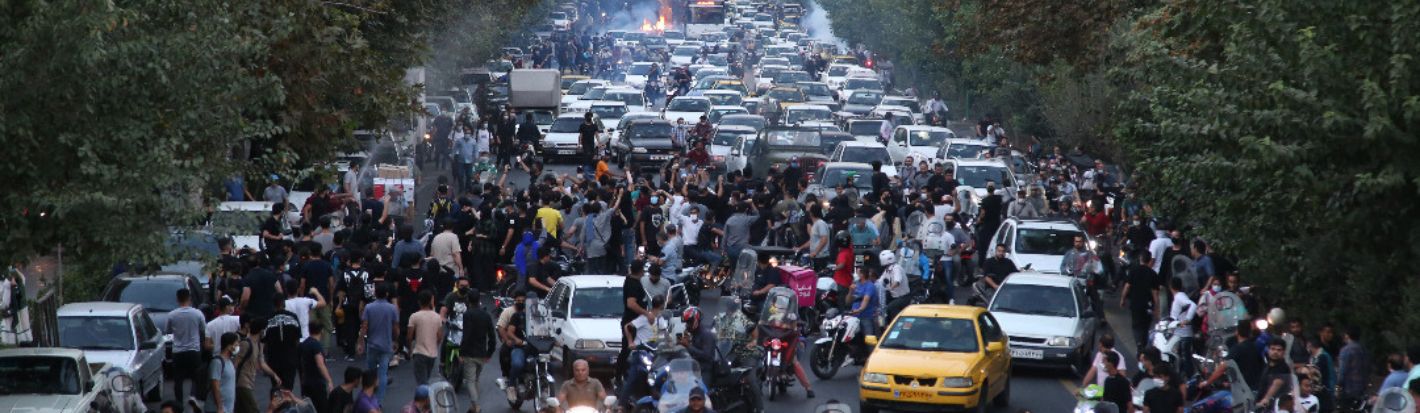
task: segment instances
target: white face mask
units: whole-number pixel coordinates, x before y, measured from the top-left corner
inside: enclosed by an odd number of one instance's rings
[[[1138,370],[1141,371],[1146,371],[1145,365],[1142,361],[1138,361],[1140,362],[1137,362]]]
[[[238,354],[240,351],[240,346],[233,346],[232,354]]]
[[[1222,291],[1222,287],[1218,285],[1215,285],[1211,287],[1212,292],[1217,293]]]

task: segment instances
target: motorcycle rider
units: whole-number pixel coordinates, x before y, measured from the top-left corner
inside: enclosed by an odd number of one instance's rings
[[[751,335],[754,341],[758,343],[760,331],[764,330],[766,335],[771,334],[767,331],[772,331],[785,342],[787,349],[784,354],[785,359],[792,360],[795,376],[806,391],[806,397],[811,399],[816,396],[802,366],[795,354],[794,349],[798,348],[799,334],[796,324],[797,316],[791,312],[784,317],[774,320],[761,320],[759,325]],[[778,269],[774,267],[769,268],[777,273]]]
[[[837,267],[834,271],[833,277],[839,299],[838,307],[847,308],[851,302],[849,291],[853,286],[855,267],[855,257],[850,235],[846,230],[839,230],[834,237],[834,243],[838,249],[835,263]]]
[[[666,305],[666,296],[656,295],[650,299],[651,306],[646,313],[623,325],[624,336],[633,338],[632,342],[628,343],[628,347],[635,348],[650,342],[655,339],[660,331],[669,327],[665,320],[659,318]],[[633,383],[641,383],[645,381],[644,372],[636,368],[628,368],[623,386],[621,386],[619,398],[628,402],[636,400],[629,394]]]
[[[526,320],[522,313],[525,309],[527,294],[526,290],[518,289],[513,294],[514,304],[511,311],[504,310],[501,314],[497,324],[500,340],[503,344],[499,354],[502,370],[505,374],[504,383],[515,383],[521,372],[526,360],[525,351],[525,335]],[[516,386],[505,385],[509,392],[516,392]]]
[[[704,383],[714,383],[711,378],[716,362],[716,337],[709,327],[702,324],[702,313],[698,308],[693,306],[685,309],[682,313],[681,318],[685,326],[685,332],[681,334],[678,340],[680,345],[684,347],[689,355],[700,365]]]
[[[1066,252],[1060,266],[1060,274],[1069,276],[1088,279],[1095,270],[1098,260],[1093,251],[1086,247],[1084,234],[1074,236],[1072,248]],[[1099,287],[1098,282],[1087,283],[1087,294],[1090,298],[1092,307],[1096,309],[1103,309],[1102,300],[1098,291]]]
[[[879,261],[883,268],[882,275],[879,281],[880,287],[886,295],[885,321],[889,322],[904,308],[911,302],[910,295],[911,289],[904,271],[897,261],[896,255],[891,250],[886,250],[879,253]]]
[[[997,244],[994,251],[994,255],[983,262],[981,266],[981,270],[985,275],[981,280],[994,291],[999,288],[1000,285],[1008,275],[1019,271],[1014,262],[1008,258],[1005,257],[1007,249],[1005,244]]]
[[[672,411],[672,413],[715,413],[715,411],[705,405],[706,400],[705,390],[697,387],[690,390],[689,397],[689,404],[686,406]]]

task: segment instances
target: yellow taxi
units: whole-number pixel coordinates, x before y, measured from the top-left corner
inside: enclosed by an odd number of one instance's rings
[[[1009,401],[1011,359],[1006,337],[996,319],[983,308],[972,306],[938,305],[914,305],[903,309],[881,336],[866,336],[867,343],[875,347],[860,374],[860,412],[875,413],[881,410],[920,412],[965,411],[986,412],[988,402],[1004,407]]]

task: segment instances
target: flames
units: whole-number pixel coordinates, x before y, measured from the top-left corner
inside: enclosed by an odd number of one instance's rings
[[[648,33],[659,33],[664,32],[667,28],[668,24],[664,15],[660,15],[655,23],[653,23],[648,19],[643,19],[643,23],[641,26],[641,31]]]

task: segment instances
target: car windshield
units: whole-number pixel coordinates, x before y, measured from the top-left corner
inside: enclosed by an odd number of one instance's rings
[[[806,99],[802,92],[792,89],[773,89],[768,92],[768,96],[782,102],[791,103],[800,103],[805,101]]]
[[[674,39],[681,40],[685,39],[685,35],[680,32],[670,31],[666,31],[661,35],[666,39]]]
[[[706,63],[717,66],[724,66],[728,65],[728,57],[724,54],[716,54],[714,55],[709,55],[706,60]]]
[[[699,47],[678,47],[674,50],[673,55],[678,56],[693,56],[699,53]]]
[[[1065,287],[1012,283],[1005,283],[995,295],[990,306],[990,311],[1000,313],[1008,313],[1062,317],[1076,317],[1076,302],[1069,288]]]
[[[851,135],[833,134],[825,134],[821,136],[821,149],[823,153],[831,153],[838,144],[842,142],[855,140]]]
[[[136,347],[133,341],[134,331],[128,317],[106,317],[72,316],[70,317],[59,317],[57,322],[60,334],[59,343],[60,347],[88,350],[132,350]]]
[[[0,395],[49,394],[81,395],[80,379],[77,375],[79,369],[74,359],[68,357],[52,356],[13,356],[0,358]]]
[[[681,112],[703,112],[708,110],[711,105],[709,100],[705,99],[675,99],[671,101],[666,110],[668,111]]]
[[[789,123],[796,123],[821,120],[832,120],[832,113],[825,109],[805,109],[803,110],[789,110],[786,121]]]
[[[261,226],[265,220],[270,214],[269,212],[247,211],[222,211],[220,210],[213,213],[211,219],[212,230],[221,234],[252,235],[256,235],[261,233]]]
[[[1038,254],[1058,256],[1064,256],[1073,246],[1073,237],[1083,235],[1078,231],[1034,228],[1022,228],[1018,231],[1015,243],[1015,249],[1017,253],[1026,254]]]
[[[832,92],[826,85],[811,83],[800,83],[799,85],[804,92],[811,96],[832,96]]]
[[[658,119],[659,117],[654,115],[644,114],[635,114],[637,115],[626,116],[622,117],[617,129],[627,129],[634,121],[650,119]]]
[[[595,86],[599,86],[599,84],[594,82],[578,82],[573,84],[568,90],[565,94],[572,95],[581,95],[586,93],[590,89]]]
[[[760,117],[754,116],[728,116],[721,119],[720,125],[725,126],[747,126],[753,128],[756,132],[763,129],[766,125],[766,120]]]
[[[734,114],[744,114],[748,111],[742,108],[734,107],[736,108],[732,108],[714,109],[712,110],[709,117],[711,122],[717,122],[724,116]]]
[[[977,352],[979,347],[976,329],[973,320],[952,318],[903,316],[898,318],[884,337],[887,337],[879,344],[879,348],[970,353]]]
[[[828,72],[828,76],[836,76],[834,77],[842,76],[846,76],[849,70],[849,66],[830,66]]]
[[[888,105],[901,106],[906,107],[915,113],[920,113],[920,109],[917,101],[910,99],[895,98],[893,99],[886,99],[881,103]]]
[[[985,188],[988,181],[994,182],[1003,187],[1007,187],[1012,186],[1007,177],[1007,168],[1000,166],[994,166],[975,165],[971,166],[960,166],[955,169],[955,178],[963,185],[971,186],[977,188]]]
[[[619,101],[629,106],[644,106],[644,101],[642,95],[639,93],[634,93],[619,92],[615,93],[606,93],[602,100],[615,101]]]
[[[651,69],[651,65],[647,64],[646,65],[638,64],[633,64],[630,68],[626,74],[633,75],[647,75]]]
[[[606,93],[608,89],[603,86],[599,86],[588,89],[581,97],[580,100],[601,100]]]
[[[525,117],[527,113],[531,113],[535,124],[540,125],[551,125],[556,119],[556,115],[549,111],[544,111],[541,110],[537,111],[529,111],[520,117]]]
[[[633,141],[664,141],[670,139],[672,132],[672,126],[667,123],[653,123],[651,124],[637,125],[632,127],[628,133],[628,137]]]
[[[947,157],[952,158],[973,159],[980,158],[983,154],[991,149],[991,147],[986,145],[956,144],[951,144],[947,149]]]
[[[845,81],[844,89],[854,90],[855,89],[878,89],[882,87],[882,83],[875,79],[853,78]]]
[[[848,98],[847,103],[849,104],[873,106],[877,106],[884,96],[880,93],[870,92],[855,92]]]
[[[577,288],[571,300],[571,318],[619,318],[623,313],[625,302],[624,302],[621,288]]]
[[[950,133],[945,131],[914,131],[910,132],[911,138],[911,145],[915,146],[938,147],[944,143],[950,137]]]
[[[883,121],[879,120],[869,120],[865,121],[859,121],[851,122],[849,128],[849,133],[853,135],[872,135],[876,136],[880,134],[881,127]]]
[[[853,181],[851,185],[861,190],[871,190],[871,170],[867,169],[837,168],[831,168],[822,172],[819,177],[819,185],[825,188],[835,188],[840,185],[846,183],[851,177]]]
[[[770,146],[801,146],[816,147],[820,145],[819,133],[816,131],[792,130],[777,130],[775,131],[770,131],[767,136],[767,144]]]
[[[713,105],[738,105],[742,102],[742,98],[738,94],[722,93],[718,93],[714,94],[706,94],[705,97],[709,99]]]
[[[721,131],[712,138],[711,144],[713,145],[728,146],[733,144],[737,138],[747,134],[747,133],[739,131]]]
[[[592,106],[589,111],[602,119],[616,119],[621,117],[628,112],[626,106],[604,105],[606,106]]]
[[[116,280],[113,287],[104,298],[104,301],[141,304],[149,312],[167,312],[177,308],[176,294],[178,290],[186,287],[185,283],[172,279],[156,279],[137,278]]]
[[[549,14],[549,18],[552,20],[563,20],[567,19],[567,15],[565,13],[561,12],[554,12]]]
[[[580,125],[583,121],[583,117],[559,117],[550,127],[549,132],[556,133],[577,133]]]
[[[853,147],[844,147],[841,158],[837,161],[850,162],[870,163],[873,161],[878,161],[885,165],[893,165],[886,147],[871,147],[855,146]]]
[[[786,71],[778,73],[774,80],[775,83],[786,84],[790,84],[807,81],[812,81],[812,79],[806,72],[792,71]]]

